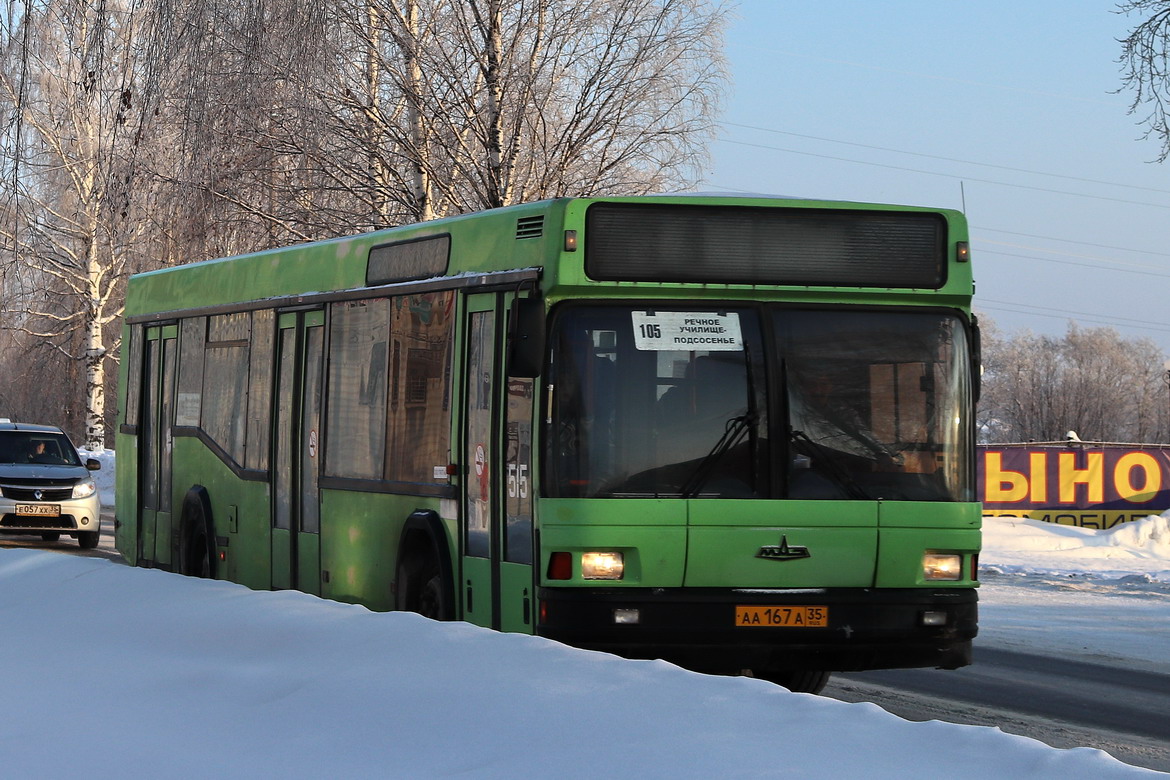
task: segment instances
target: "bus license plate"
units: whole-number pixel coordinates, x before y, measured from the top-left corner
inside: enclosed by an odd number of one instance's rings
[[[42,504],[16,504],[16,514],[27,516],[47,516],[56,517],[60,515],[61,511],[60,505]]]
[[[736,627],[776,627],[809,628],[828,627],[828,606],[736,606]]]

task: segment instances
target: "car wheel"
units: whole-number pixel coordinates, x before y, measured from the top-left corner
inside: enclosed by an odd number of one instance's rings
[[[46,542],[55,542],[59,540],[61,535],[59,532],[42,532],[41,535],[42,540]]]
[[[91,531],[87,532],[79,532],[77,536],[78,545],[82,549],[95,549],[98,545],[100,536],[100,532],[96,531]]]

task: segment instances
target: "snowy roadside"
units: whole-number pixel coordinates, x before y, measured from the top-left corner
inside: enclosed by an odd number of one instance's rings
[[[952,780],[998,777],[1077,780],[1155,776],[1090,748],[1059,749],[989,727],[906,721],[874,705],[792,693],[763,681],[695,674],[659,661],[629,661],[528,636],[503,634],[460,623],[436,623],[408,613],[378,613],[292,591],[268,592],[40,550],[0,548],[0,588],[5,594],[0,652],[15,673],[5,683],[5,703],[20,716],[4,744],[4,774],[9,777],[100,778],[151,777],[416,778],[595,778],[821,778],[860,777],[877,780],[944,774]],[[45,658],[59,657],[62,648],[82,648],[100,664],[100,674],[87,674],[84,687]],[[61,734],[69,733],[69,750],[61,750]]]
[[[980,568],[980,634],[975,645],[1048,654],[1055,658],[1072,657],[1099,663],[1126,664],[1136,668],[1170,675],[1170,513],[1103,531],[1062,526],[1036,521],[994,517],[984,518],[984,544]]]

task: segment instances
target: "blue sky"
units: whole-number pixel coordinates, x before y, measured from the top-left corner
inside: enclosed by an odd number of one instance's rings
[[[1170,354],[1170,163],[1154,164],[1159,148],[1127,112],[1131,95],[1120,93],[1119,42],[1139,20],[1117,14],[1110,0],[980,0],[976,2],[742,0],[726,34],[732,82],[709,174],[698,189],[965,208],[971,224],[977,310],[1008,334],[1021,330],[1060,335],[1071,319],[1086,327],[1111,326],[1127,337],[1149,338]]]

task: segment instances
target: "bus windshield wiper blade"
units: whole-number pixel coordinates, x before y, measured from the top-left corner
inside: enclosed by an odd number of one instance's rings
[[[856,480],[832,450],[816,442],[801,430],[791,429],[791,440],[799,445],[810,458],[812,466],[843,488],[853,499],[872,500],[872,498]]]
[[[687,479],[680,490],[681,498],[694,498],[709,478],[712,470],[727,452],[741,442],[754,423],[755,415],[749,412],[729,419],[726,423],[724,433],[694,471]]]

